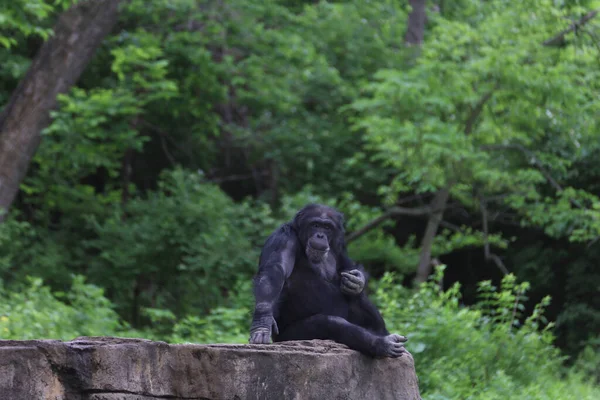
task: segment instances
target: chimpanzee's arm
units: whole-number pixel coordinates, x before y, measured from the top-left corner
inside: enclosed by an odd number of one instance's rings
[[[269,343],[272,331],[279,332],[274,318],[274,309],[286,279],[290,276],[293,270],[298,247],[298,240],[295,233],[289,224],[284,224],[267,239],[259,260],[259,270],[254,281],[255,309],[252,324],[250,330],[250,343]]]

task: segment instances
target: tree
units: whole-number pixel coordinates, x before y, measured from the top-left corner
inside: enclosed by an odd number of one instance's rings
[[[574,42],[578,54],[550,45],[590,20],[596,12],[585,13],[578,23],[569,25],[569,15],[580,10],[557,7],[545,0],[529,0],[502,11],[499,3],[470,2],[464,10],[436,17],[415,66],[406,71],[400,68],[380,70],[364,90],[372,94],[354,102],[354,109],[362,115],[355,126],[366,132],[366,151],[383,166],[394,170],[391,181],[380,189],[391,209],[383,215],[421,215],[429,218],[421,244],[421,255],[417,271],[417,282],[424,282],[431,270],[431,255],[441,255],[465,246],[483,246],[485,260],[492,262],[505,274],[506,270],[500,258],[491,251],[491,245],[506,246],[506,241],[489,234],[490,222],[493,218],[517,218],[522,224],[542,227],[550,237],[568,237],[571,241],[589,241],[600,235],[599,198],[583,189],[570,187],[562,181],[568,177],[567,166],[582,156],[596,140],[598,125],[596,116],[598,82],[595,76],[598,61],[594,34]],[[443,235],[436,234],[444,212],[450,209],[460,209],[466,225],[473,225],[471,210],[479,214],[481,232],[450,225]],[[415,194],[417,209],[399,207],[402,194]],[[503,33],[501,29],[508,26],[514,27],[510,35]],[[569,26],[557,35],[556,26]],[[420,204],[429,201],[428,208]]]
[[[56,107],[58,94],[66,92],[77,80],[91,59],[95,51],[117,21],[120,0],[86,0],[74,5],[60,16],[54,30],[53,37],[43,44],[32,63],[27,73],[15,90],[0,116],[0,209],[8,210],[17,194],[21,182],[25,176],[31,160],[41,141],[41,132],[50,122],[50,111]]]
[[[431,271],[431,249],[440,224],[442,221],[444,209],[449,197],[449,187],[444,187],[437,192],[431,202],[427,226],[421,242],[421,250],[417,269],[416,282],[419,283],[425,282]],[[424,39],[426,16],[426,4],[425,0],[410,0],[411,12],[409,16],[405,38],[406,45],[421,45]]]

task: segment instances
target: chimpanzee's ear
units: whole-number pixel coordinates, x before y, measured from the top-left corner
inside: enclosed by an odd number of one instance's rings
[[[337,232],[336,231],[335,242],[332,244],[337,252],[346,252],[345,233],[345,228],[344,226],[345,222],[344,218],[344,214],[336,210],[333,216],[334,222],[335,223]]]
[[[293,229],[297,232],[299,232],[300,231],[301,221],[303,219],[304,213],[304,209],[300,209],[296,214],[291,223]]]
[[[338,232],[343,236],[345,229],[344,225],[345,223],[344,214],[338,211],[336,211],[335,217],[335,221],[338,228]]]

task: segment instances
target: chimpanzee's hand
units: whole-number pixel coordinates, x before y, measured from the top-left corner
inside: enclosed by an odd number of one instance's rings
[[[262,317],[253,321],[250,330],[250,335],[249,344],[266,344],[270,343],[271,336],[272,332],[279,335],[278,327],[276,322],[272,315],[267,315],[269,316]]]
[[[362,272],[357,269],[341,273],[341,284],[340,288],[343,293],[349,295],[358,295],[363,291],[365,283],[365,278]]]

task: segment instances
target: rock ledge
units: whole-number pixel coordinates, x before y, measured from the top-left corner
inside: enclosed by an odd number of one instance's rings
[[[202,345],[186,344],[174,345],[146,340],[105,337],[81,337],[69,342],[50,340],[16,341],[0,341],[0,400],[154,400],[158,399],[187,400],[268,400],[343,399],[420,400],[413,358],[407,354],[397,359],[373,359],[331,341],[303,341],[266,345]]]

